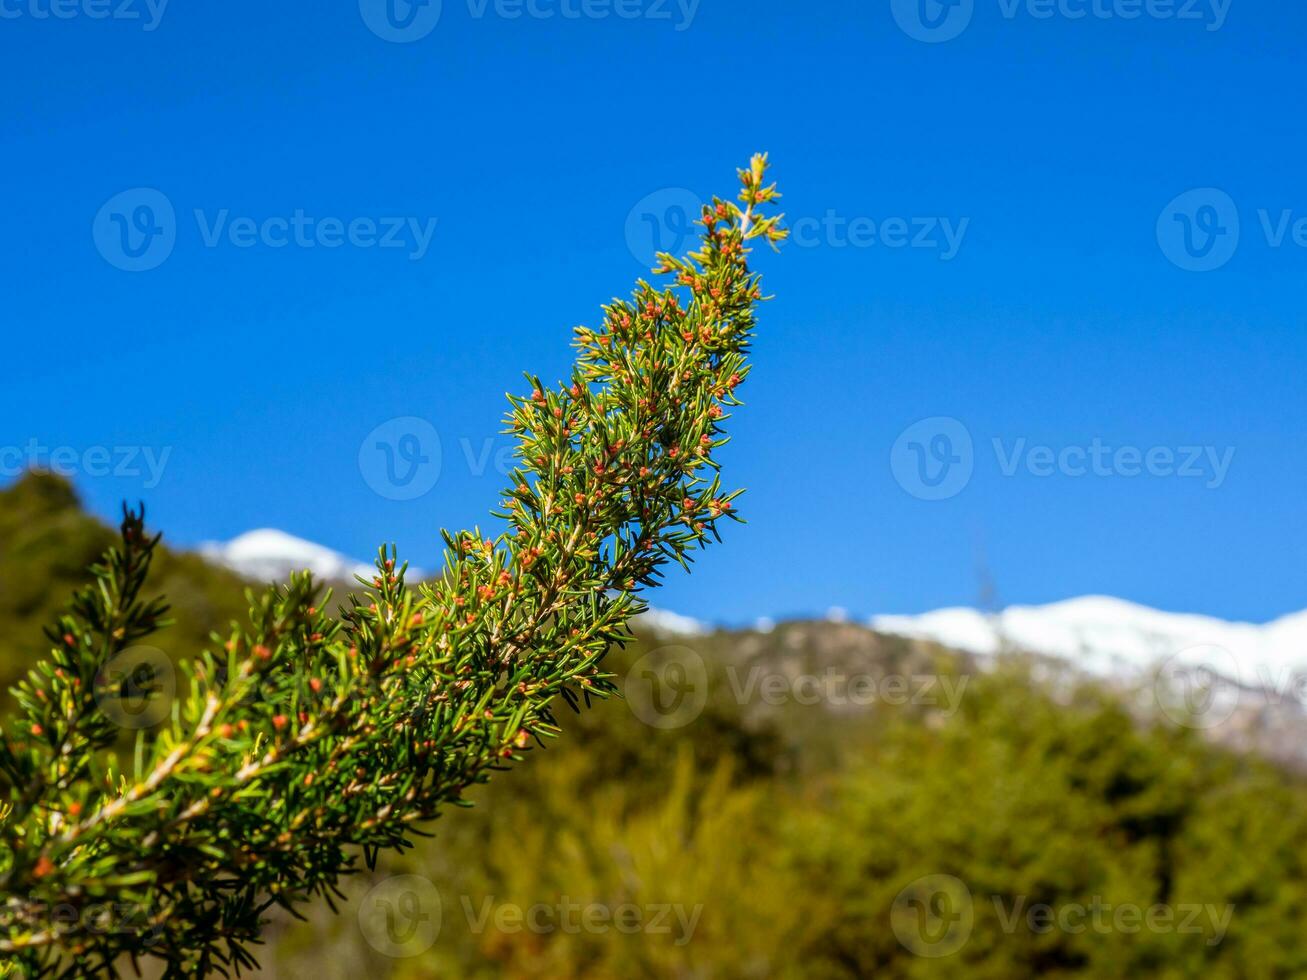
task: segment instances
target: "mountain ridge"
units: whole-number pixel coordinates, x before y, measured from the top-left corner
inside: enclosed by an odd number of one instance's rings
[[[1307,609],[1262,624],[1226,620],[1204,614],[1168,612],[1112,596],[1086,595],[1039,605],[1013,605],[992,613],[969,607],[947,607],[916,615],[882,614],[869,617],[861,624],[877,632],[936,644],[985,658],[1010,650],[1054,657],[1095,676],[1136,678],[1149,671],[1170,666],[1208,670],[1250,688],[1281,689],[1294,683],[1298,675],[1307,673]],[[292,571],[306,568],[327,580],[352,582],[355,575],[371,576],[371,567],[334,550],[278,530],[265,528],[248,532],[228,542],[207,542],[199,548],[200,555],[248,578],[279,581]],[[654,634],[673,638],[702,636],[728,629],[656,606],[639,619]],[[767,633],[775,624],[768,617],[747,628]],[[842,610],[826,615],[833,622],[847,621]]]

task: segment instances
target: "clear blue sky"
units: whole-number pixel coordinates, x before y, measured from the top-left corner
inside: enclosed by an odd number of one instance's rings
[[[558,378],[570,363],[569,332],[642,273],[638,256],[657,223],[673,238],[683,195],[733,189],[733,167],[766,148],[803,241],[759,262],[777,299],[763,310],[754,374],[724,459],[751,521],[654,599],[667,608],[729,622],[846,607],[854,616],[976,603],[988,578],[1000,603],[1045,601],[1099,591],[1166,608],[1261,620],[1307,606],[1305,225],[1302,50],[1307,8],[1281,1],[979,0],[953,8],[867,0],[816,4],[578,0],[444,0],[442,9],[347,2],[218,3],[70,0],[0,0],[0,277],[6,378],[0,393],[0,466],[38,446],[67,448],[90,506],[109,516],[123,497],[144,498],[171,541],[188,545],[272,525],[364,558],[391,539],[418,565],[435,561],[439,529],[481,522],[497,498],[498,421],[523,368]],[[359,456],[375,427],[401,416],[425,419],[440,437],[440,473],[426,494],[386,493],[382,463]],[[169,453],[160,478],[112,451],[122,445]],[[378,244],[389,217],[409,218],[389,248]],[[289,227],[297,212],[313,224],[297,244]]]

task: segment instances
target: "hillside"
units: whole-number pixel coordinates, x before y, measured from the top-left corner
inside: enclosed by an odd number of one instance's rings
[[[275,911],[259,976],[415,980],[447,976],[891,977],[1286,977],[1307,974],[1307,782],[1253,754],[1229,751],[1195,728],[1140,705],[1128,685],[1091,680],[1059,658],[973,654],[851,623],[818,620],[731,631],[658,614],[637,625],[635,642],[610,654],[608,665],[627,695],[576,714],[558,707],[564,737],[530,756],[517,773],[474,789],[472,809],[448,813],[432,828],[436,837],[349,880],[341,915],[316,905],[303,923]],[[10,674],[40,652],[40,626],[110,536],[62,481],[33,474],[0,493],[0,653]],[[196,555],[167,552],[155,582],[176,604],[180,621],[158,643],[175,654],[240,612],[245,579]],[[1057,913],[1096,908],[1171,911],[1170,927],[1045,930],[1021,910],[1046,907]],[[263,534],[238,551],[264,572],[286,539]],[[921,919],[915,909],[936,907],[940,882],[966,926]],[[292,554],[346,570],[349,562],[293,544]],[[618,910],[636,910],[633,929],[616,928]]]

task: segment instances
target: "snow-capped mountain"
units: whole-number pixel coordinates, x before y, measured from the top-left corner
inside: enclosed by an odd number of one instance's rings
[[[875,631],[928,640],[984,657],[1009,649],[1057,657],[1077,669],[1104,677],[1131,678],[1158,667],[1202,668],[1249,688],[1287,690],[1296,685],[1307,690],[1297,679],[1307,676],[1307,610],[1264,624],[1233,622],[1203,615],[1166,612],[1107,596],[1087,596],[1039,606],[1012,606],[993,614],[970,608],[946,608],[918,615],[878,615],[866,624]],[[253,530],[225,543],[209,542],[200,546],[200,554],[247,577],[263,581],[284,580],[291,571],[308,569],[321,579],[351,582],[356,575],[372,578],[372,566],[315,543],[272,529]],[[651,609],[639,622],[657,635],[690,637],[712,633],[712,625],[663,609]],[[826,618],[837,623],[846,617],[842,610],[832,610]],[[759,628],[766,631],[771,621],[759,621]]]
[[[670,637],[680,636],[685,637],[702,636],[712,632],[711,626],[698,620],[672,612],[656,608],[652,608],[635,618],[636,622],[654,633]]]
[[[1051,679],[1095,674],[1149,717],[1165,717],[1178,724],[1200,729],[1225,744],[1307,767],[1307,616],[1307,610],[1264,624],[1231,622],[1204,615],[1172,613],[1105,596],[1087,596],[1039,606],[1013,606],[993,614],[970,608],[946,608],[918,615],[877,615],[861,628],[840,608],[800,626],[810,631],[836,631],[843,649],[857,658],[874,657],[878,632],[938,643],[971,654],[982,669],[1001,652],[1020,651],[1045,657],[1041,667]],[[307,569],[323,580],[351,582],[357,574],[371,580],[373,568],[326,547],[271,529],[260,529],[225,543],[207,542],[198,551],[208,559],[258,581],[284,581],[291,571]],[[636,624],[663,644],[713,634],[718,626],[655,607],[640,617]],[[739,650],[777,627],[771,619],[760,619],[750,635],[741,630]]]
[[[334,550],[274,529],[258,529],[243,534],[228,542],[206,542],[197,549],[204,557],[249,578],[264,581],[282,581],[293,571],[309,570],[319,579],[352,582],[356,574],[370,579],[374,573],[372,565],[358,562]]]
[[[1004,650],[1019,650],[1056,656],[1083,670],[1103,676],[1129,676],[1157,666],[1169,664],[1204,667],[1248,687],[1282,689],[1307,668],[1307,611],[1288,615],[1267,624],[1231,622],[1207,616],[1165,612],[1112,597],[1087,596],[1040,606],[1013,606],[994,614],[967,608],[948,608],[913,616],[876,616],[868,624],[877,631],[930,640],[979,655],[991,655]]]

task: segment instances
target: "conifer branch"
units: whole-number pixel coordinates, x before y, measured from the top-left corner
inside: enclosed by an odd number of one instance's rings
[[[385,849],[410,848],[412,834],[469,790],[559,733],[552,707],[558,697],[574,707],[617,690],[601,663],[670,561],[687,565],[735,514],[736,492],[723,491],[714,454],[727,440],[722,427],[744,377],[760,279],[748,269],[746,241],[783,238],[778,216],[763,213],[778,194],[763,182],[767,158],[758,155],[741,175],[740,204],[716,199],[704,209],[702,247],[686,257],[659,254],[657,272],[673,280],[660,290],[642,279],[629,299],[611,301],[598,328],[576,328],[577,361],[570,379],[552,388],[528,374],[529,393],[511,397],[506,424],[518,441],[518,464],[496,514],[508,530],[489,538],[478,529],[446,534],[445,575],[411,589],[393,549],[380,551],[375,579],[336,616],[326,611],[329,598],[306,573],[252,598],[249,622],[214,640],[221,646],[177,667],[182,687],[168,720],[138,737],[135,766],[122,768],[112,751],[119,732],[97,695],[104,666],[162,625],[166,606],[138,599],[157,539],[145,536],[143,513],[124,511],[121,540],[50,632],[53,653],[16,691],[22,716],[0,729],[0,952],[29,976],[113,974],[118,956],[158,958],[173,976],[230,975],[255,964],[251,952],[267,909],[338,897],[338,880]]]

